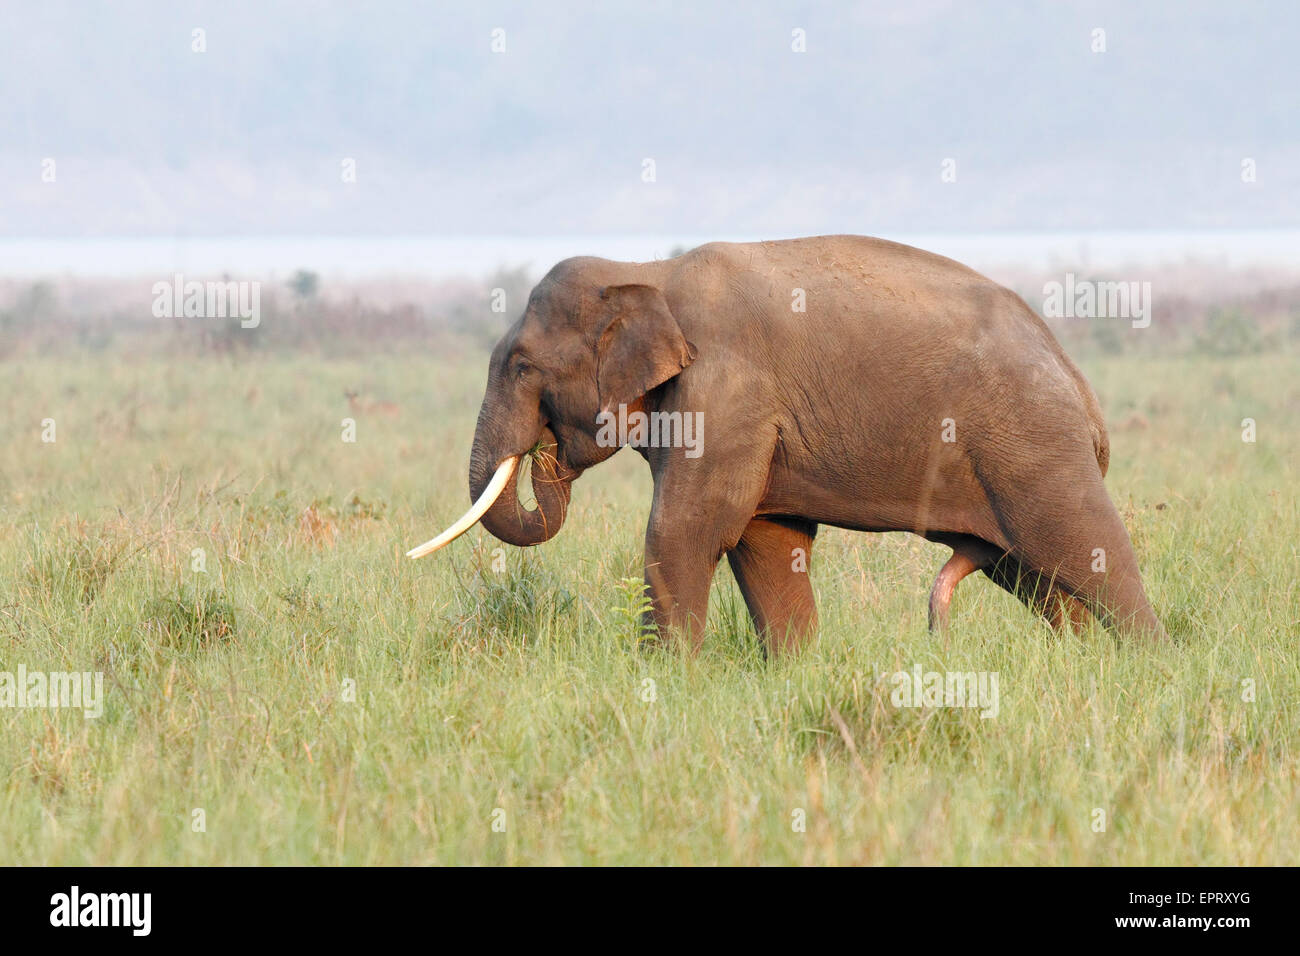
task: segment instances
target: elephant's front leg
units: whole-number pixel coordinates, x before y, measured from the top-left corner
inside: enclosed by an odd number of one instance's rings
[[[712,580],[721,556],[736,547],[748,530],[765,488],[777,433],[731,417],[726,428],[719,428],[702,458],[688,458],[677,448],[652,449],[647,456],[656,485],[646,535],[646,577],[653,619],[662,639],[685,638],[691,648],[697,652],[703,640]]]
[[[750,522],[736,547],[728,552],[728,559],[757,630],[766,643],[769,657],[795,649],[817,630],[817,613],[808,571],[812,546],[817,528],[815,523],[798,518],[755,518]]]
[[[646,535],[645,578],[651,604],[650,617],[661,639],[685,638],[693,651],[698,652],[703,640],[711,583],[724,547],[714,536],[692,523],[663,523],[658,528],[653,515]]]

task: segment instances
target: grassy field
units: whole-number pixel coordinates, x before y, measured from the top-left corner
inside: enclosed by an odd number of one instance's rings
[[[1127,519],[1153,602],[1174,641],[1163,647],[1122,645],[1102,630],[1057,636],[982,577],[959,587],[947,637],[926,633],[925,594],[947,550],[905,535],[870,536],[823,528],[811,566],[824,626],[819,644],[794,659],[764,662],[725,562],[716,577],[709,639],[700,658],[638,648],[633,626],[650,475],[629,451],[581,479],[566,528],[549,544],[522,552],[475,531],[435,557],[412,563],[400,555],[449,523],[467,504],[465,466],[483,379],[483,358],[333,360],[29,358],[0,365],[0,671],[103,671],[103,716],[65,710],[0,708],[0,864],[720,863],[725,864],[1295,864],[1300,857],[1300,593],[1297,582],[1300,361],[1280,353],[1250,358],[1108,359],[1085,363],[1112,425],[1111,493]],[[895,708],[881,673],[921,669],[998,673],[1001,708],[993,720],[965,708]],[[355,443],[341,440],[347,388],[399,408],[358,414]],[[1242,441],[1242,419],[1256,420],[1257,442]]]

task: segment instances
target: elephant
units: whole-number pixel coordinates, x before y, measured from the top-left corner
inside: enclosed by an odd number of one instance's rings
[[[849,234],[751,243],[712,242],[670,259],[633,264],[583,256],[560,261],[533,289],[524,312],[493,349],[469,462],[470,511],[443,534],[408,553],[417,558],[437,550],[479,522],[504,543],[527,547],[547,541],[564,525],[573,480],[629,443],[651,467],[653,496],[645,538],[646,627],[697,652],[703,639],[712,579],[725,554],[768,655],[795,650],[817,631],[817,611],[807,570],[819,524],[870,532],[908,531],[953,549],[929,593],[929,626],[945,629],[954,586],[977,569],[1058,628],[1085,622],[1089,613],[1122,638],[1165,639],[1145,592],[1127,530],[1104,486],[1110,446],[1097,395],[1042,320],[1017,294],[954,260],[890,241]],[[703,426],[695,455],[669,441],[648,441],[644,429],[606,428],[615,414],[628,421],[691,415]],[[522,507],[517,492],[520,461],[531,454],[534,509]]]

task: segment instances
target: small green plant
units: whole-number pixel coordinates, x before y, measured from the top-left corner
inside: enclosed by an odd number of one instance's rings
[[[648,628],[652,603],[647,593],[647,586],[642,578],[633,576],[619,578],[615,587],[621,598],[620,602],[610,607],[618,634],[629,637],[635,645],[654,636],[653,631]]]

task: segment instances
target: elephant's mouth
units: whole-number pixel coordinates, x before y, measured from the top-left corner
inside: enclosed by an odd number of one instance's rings
[[[406,553],[412,560],[431,554],[453,541],[481,521],[490,532],[505,542],[519,546],[529,546],[548,540],[558,532],[566,517],[571,483],[580,473],[564,463],[554,435],[548,427],[543,427],[538,442],[527,452],[506,457],[497,463],[489,478],[479,462],[471,465],[471,490],[474,502],[466,513],[438,536]],[[526,459],[531,465],[530,483],[536,503],[535,509],[525,509],[518,499],[518,476]]]

